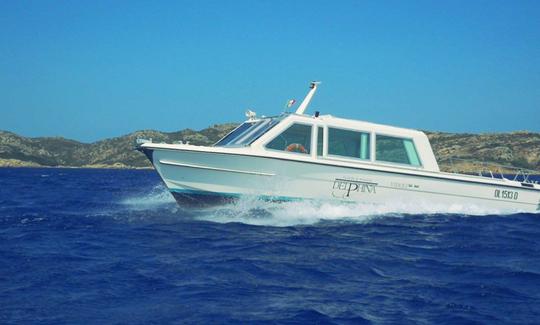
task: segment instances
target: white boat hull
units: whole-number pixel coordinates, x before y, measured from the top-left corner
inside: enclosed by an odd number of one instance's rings
[[[518,182],[474,176],[457,176],[445,173],[415,174],[405,171],[386,171],[367,168],[331,165],[326,162],[310,162],[288,159],[243,154],[206,151],[200,149],[190,150],[188,145],[183,149],[168,149],[148,146],[145,150],[162,179],[180,204],[198,205],[228,202],[245,195],[259,197],[272,200],[293,200],[297,199],[334,200],[374,204],[386,204],[390,202],[402,202],[410,204],[468,205],[497,210],[530,212],[540,210],[540,190],[521,186]]]

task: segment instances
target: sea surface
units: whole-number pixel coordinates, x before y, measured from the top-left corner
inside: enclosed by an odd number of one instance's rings
[[[527,213],[506,214],[459,205],[445,208],[433,206],[401,205],[374,207],[360,205],[296,202],[281,204],[245,199],[237,203],[204,211],[185,211],[178,207],[153,170],[39,169],[0,168],[0,324],[90,324],[185,323],[208,324],[218,323],[423,324],[540,324],[540,215]]]

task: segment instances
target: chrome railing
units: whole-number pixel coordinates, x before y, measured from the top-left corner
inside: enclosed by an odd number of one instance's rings
[[[524,183],[537,184],[538,182],[531,179],[531,175],[540,175],[539,171],[529,169],[489,162],[470,159],[456,158],[447,158],[439,161],[439,167],[442,169],[448,169],[447,171],[451,173],[462,174],[472,174],[484,177],[494,178],[507,179]]]

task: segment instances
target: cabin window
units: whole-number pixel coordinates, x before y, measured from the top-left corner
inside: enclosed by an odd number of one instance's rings
[[[328,128],[328,154],[333,155],[365,159],[370,159],[370,143],[369,139],[370,137],[369,133],[333,128]]]
[[[247,122],[242,124],[235,129],[214,145],[217,146],[222,146],[226,145],[248,129],[256,123],[254,122]]]
[[[323,127],[318,127],[317,138],[317,156],[322,156],[323,154]]]
[[[255,121],[245,122],[223,138],[217,142],[214,146],[245,146],[249,145],[255,141],[272,128],[279,123],[282,119],[281,117],[273,118],[265,118]]]
[[[411,139],[407,139],[381,135],[376,135],[376,160],[380,161],[404,164],[415,166],[421,166],[420,160],[413,142]]]
[[[310,125],[298,124],[294,124],[279,135],[266,145],[266,148],[276,150],[308,154],[312,151],[310,149],[311,143],[311,136],[312,128]]]
[[[250,144],[261,136],[273,127],[279,123],[279,120],[273,119],[263,119],[255,124],[255,125],[246,132],[231,142],[231,144],[240,145],[245,145]]]

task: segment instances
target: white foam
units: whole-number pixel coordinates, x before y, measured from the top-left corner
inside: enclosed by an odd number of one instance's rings
[[[365,223],[377,218],[388,216],[399,217],[410,214],[456,214],[472,216],[495,214],[503,214],[501,210],[481,208],[477,206],[457,204],[447,205],[439,205],[428,203],[416,203],[395,202],[382,205],[378,204],[331,202],[319,202],[311,200],[278,203],[265,201],[254,198],[244,197],[237,202],[226,206],[206,211],[197,216],[198,219],[223,223],[232,222],[238,222],[255,225],[280,226],[307,225],[315,224],[324,221],[341,221],[357,223]]]
[[[136,210],[144,210],[154,208],[161,205],[171,205],[176,203],[173,197],[167,189],[162,183],[153,187],[149,192],[140,194],[126,198],[120,201],[120,204],[124,205],[131,209]]]
[[[326,221],[361,223],[369,222],[374,219],[388,216],[397,217],[402,217],[406,215],[422,214],[426,215],[437,214],[457,214],[465,216],[497,215],[513,213],[517,211],[504,211],[471,205],[457,204],[448,205],[425,202],[390,202],[386,204],[348,203],[329,201],[324,202],[311,200],[305,200],[289,202],[271,202],[252,197],[241,197],[237,202],[217,207],[200,210],[187,210],[179,209],[173,197],[163,183],[155,186],[148,192],[123,199],[120,203],[133,211],[153,210],[164,208],[172,212],[188,212],[191,217],[201,220],[223,223],[237,222],[254,225],[279,226],[310,225]]]

